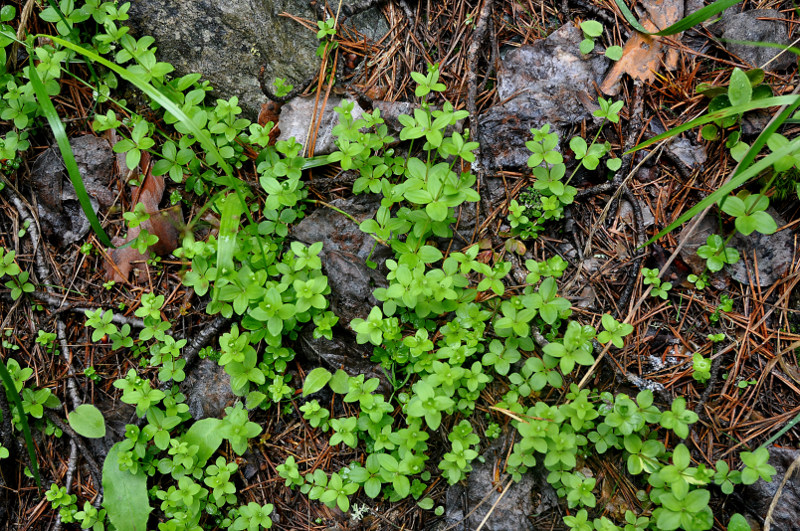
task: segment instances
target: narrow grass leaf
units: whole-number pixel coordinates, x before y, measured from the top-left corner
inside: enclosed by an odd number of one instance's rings
[[[631,11],[625,4],[623,0],[614,0],[627,22],[635,29],[640,32],[648,35],[663,36],[673,35],[684,31],[707,20],[739,2],[739,0],[718,0],[704,7],[662,30],[657,32],[649,32],[641,25]]]
[[[715,203],[746,182],[768,168],[775,162],[788,155],[794,152],[800,148],[800,137],[785,146],[733,176],[730,181],[722,186],[696,205],[690,209],[667,227],[645,243],[645,246],[652,243],[673,230],[702,211],[707,207]]]
[[[229,195],[222,199],[222,205],[220,209],[220,223],[218,239],[217,260],[217,270],[222,274],[233,271],[234,267],[233,262],[233,257],[235,249],[240,217],[242,213],[241,203],[233,195]]]
[[[103,229],[91,205],[91,201],[83,183],[79,170],[75,161],[69,141],[63,124],[35,68],[32,53],[30,58],[30,80],[43,113],[53,133],[62,156],[64,163],[82,209],[99,240],[107,247],[113,248],[111,241]]]
[[[670,138],[700,125],[757,109],[767,108],[794,104],[799,100],[798,96],[790,95],[759,99],[743,105],[733,106],[706,114],[645,141],[629,150],[625,154],[632,153],[665,139]]]
[[[4,362],[0,359],[0,377],[4,386],[18,410],[21,425],[29,456],[31,466],[31,470],[38,487],[41,488],[41,479],[39,474],[34,445],[26,415],[20,396],[16,389],[14,382]]]
[[[175,102],[142,77],[102,57],[93,51],[55,36],[45,35],[38,36],[51,39],[56,43],[68,48],[82,55],[91,61],[97,62],[110,69],[135,86],[150,98],[155,101],[182,123],[197,139],[204,150],[214,155],[227,178],[224,184],[234,190],[242,206],[242,210],[250,223],[255,224],[247,206],[241,189],[242,183],[233,176],[231,167],[220,153],[215,143],[208,134],[181,110]],[[260,238],[259,243],[263,257],[266,263],[266,253]]]

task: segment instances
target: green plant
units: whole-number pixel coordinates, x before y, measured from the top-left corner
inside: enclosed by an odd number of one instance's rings
[[[623,338],[628,335],[633,331],[633,326],[627,323],[620,323],[611,316],[607,314],[602,316],[601,320],[605,330],[599,334],[597,338],[599,342],[604,343],[610,342],[618,348],[622,348],[624,346],[624,342]]]
[[[707,382],[710,378],[711,365],[711,360],[704,357],[699,353],[695,352],[692,357],[692,375],[695,380],[701,383]]]
[[[580,44],[580,50],[582,54],[588,54],[594,50],[595,46],[595,39],[601,36],[603,31],[603,27],[601,23],[593,20],[588,20],[581,22],[580,27],[583,33],[584,38]],[[622,48],[618,46],[611,46],[606,49],[604,53],[606,57],[614,61],[621,59],[622,55]]]
[[[658,275],[659,271],[656,269],[642,268],[643,281],[644,285],[651,285],[650,295],[654,297],[659,297],[666,300],[668,296],[668,292],[672,287],[672,283],[668,282],[662,282]]]
[[[470,420],[487,385],[496,380],[510,388],[497,407],[509,413],[519,437],[507,466],[515,478],[542,459],[550,482],[574,505],[595,506],[595,480],[575,470],[581,458],[591,451],[620,453],[632,475],[647,473],[658,523],[702,529],[709,513],[701,486],[711,481],[710,471],[691,467],[687,449],[679,445],[671,457],[657,436],[661,426],[684,438],[694,418],[680,397],[664,414],[654,407],[652,393],[613,396],[573,385],[577,369],[594,363],[593,340],[621,347],[634,327],[603,314],[603,332],[571,320],[571,302],[558,295],[557,281],[568,265],[561,257],[526,261],[526,283],[515,286],[506,279],[513,269],[501,251],[474,245],[463,249],[436,247],[450,237],[461,205],[479,200],[471,170],[477,143],[452,127],[467,114],[446,103],[436,110],[426,101],[445,89],[435,64],[425,73],[412,73],[421,107],[401,119],[400,139],[409,142],[409,156],[397,157],[379,111],[353,119],[350,104],[338,109],[337,151],[322,160],[359,172],[353,191],[380,194],[381,206],[359,226],[394,254],[386,263],[388,286],[374,291],[381,304],[350,324],[361,344],[369,344],[395,389],[389,398],[378,392],[379,379],[318,368],[307,374],[303,396],[328,388],[353,411],[336,419],[313,398],[299,407],[311,427],[332,432],[328,443],[364,450],[366,457],[337,471],[302,474],[292,455],[276,468],[280,476],[313,499],[346,512],[359,488],[371,499],[384,494],[390,501],[412,496],[422,508],[433,509],[433,499],[424,496],[434,469],[453,484],[469,473],[480,443]],[[259,126],[241,118],[237,98],[205,104],[211,87],[194,74],[169,78],[172,66],[157,62],[151,37],[132,38],[124,25],[129,5],[91,0],[80,6],[65,0],[43,12],[61,34],[40,47],[29,42],[31,85],[22,74],[10,74],[0,111],[21,130],[7,133],[1,147],[16,161],[39,114],[46,115],[63,149],[64,127],[44,101],[58,92],[61,72],[77,61],[103,68],[95,82],[98,106],[106,105],[119,76],[144,92],[160,116],[151,122],[133,113],[122,123],[113,109],[99,109],[92,124],[96,131],[116,128],[124,139],[114,147],[132,169],[148,151],[155,162],[152,170],[200,197],[220,220],[218,233],[198,242],[190,229],[176,255],[187,265],[182,282],[208,301],[207,312],[236,320],[207,353],[223,367],[240,402],[226,409],[224,418],[192,422],[177,383],[185,379],[184,341],[173,338],[163,295],[145,292],[133,307],[144,325],[137,337],[107,309],[86,312],[93,342],[108,338],[111,350],[128,350],[148,372],[132,370],[114,383],[122,401],[134,406],[142,425],[129,424],[125,439],[112,448],[103,469],[104,509],[77,511],[77,499],[53,493],[68,508],[61,519],[102,530],[104,518],[120,530],[127,521],[144,527],[151,510],[147,486],[159,506],[160,530],[195,529],[212,523],[232,529],[270,528],[272,505],[239,504],[234,477],[238,467],[215,454],[225,440],[235,454],[243,455],[263,432],[249,411],[278,404],[286,412],[295,393],[288,370],[301,328],[313,325],[315,337],[331,338],[338,318],[327,307],[328,284],[319,257],[322,245],[286,241],[290,225],[303,218],[310,202],[301,171],[321,160],[305,160],[296,141],[269,143],[270,124]],[[575,197],[556,136],[547,126],[532,130],[530,165],[535,181],[531,192],[508,205],[513,236],[534,238],[545,221],[559,219]],[[32,373],[9,362],[9,396],[22,392],[17,426],[57,401],[48,389],[24,388]],[[619,171],[621,158],[608,158],[612,145],[600,139],[602,126],[591,142],[576,136],[568,142],[579,168]],[[762,199],[741,198],[745,211],[732,209],[739,225],[767,230]],[[0,270],[22,294],[34,289],[10,252],[0,251]],[[82,406],[70,414],[70,423],[80,433],[97,436],[103,416]],[[257,151],[258,185],[251,187],[234,177],[231,169],[242,167],[247,147]],[[606,517],[590,520],[586,510],[563,519],[572,529],[619,529]],[[319,21],[320,56],[335,50],[336,20]],[[438,463],[431,462],[431,436],[441,429],[451,444]],[[622,103],[601,99],[595,116],[617,124]],[[770,475],[760,453],[746,460],[748,479]],[[139,205],[122,216],[132,229],[146,220],[148,213]],[[626,529],[643,529],[648,518],[626,513]],[[134,244],[143,253],[156,238],[142,229]],[[731,263],[725,245],[708,250],[709,258]],[[603,27],[581,25],[592,49]],[[795,144],[774,140],[775,156],[785,157]],[[724,486],[737,475],[715,470]],[[91,20],[96,31],[88,37],[79,26]],[[485,435],[498,436],[500,427],[492,421]],[[666,282],[653,289],[666,299]]]

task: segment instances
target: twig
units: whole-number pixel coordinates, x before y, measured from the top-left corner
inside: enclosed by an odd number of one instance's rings
[[[31,297],[44,302],[58,313],[65,311],[69,311],[86,314],[86,312],[93,311],[102,306],[97,305],[94,309],[76,305],[71,305],[61,306],[61,300],[45,292],[36,291],[29,294]],[[143,329],[145,325],[142,320],[121,315],[115,313],[111,321],[121,325],[128,324],[132,328]]]
[[[70,457],[69,457],[66,475],[65,484],[66,493],[70,494],[71,490],[73,475],[77,465],[77,446],[73,439],[70,442]],[[62,524],[60,511],[57,515],[51,531],[60,531]]]
[[[788,480],[794,472],[797,467],[800,466],[800,456],[797,456],[786,471],[780,485],[779,486],[768,509],[764,522],[763,531],[769,531],[771,526],[774,510],[785,486]]]
[[[212,322],[205,325],[200,330],[187,344],[183,351],[183,356],[186,361],[186,367],[192,366],[200,350],[208,344],[214,336],[218,334],[221,330],[231,322],[231,319],[219,315]]]
[[[495,509],[501,500],[510,488],[513,483],[513,477],[506,485],[502,492],[497,498],[481,522],[476,531],[480,531],[484,526]]]
[[[78,394],[76,385],[74,379],[74,371],[72,363],[73,357],[66,338],[66,325],[59,319],[56,323],[56,333],[62,353],[68,361],[68,371],[67,388],[74,408],[83,403],[83,401]]]
[[[636,238],[637,249],[641,249],[645,242],[643,223],[643,217],[640,205],[628,186],[623,186],[623,194],[631,206],[633,213],[634,231]],[[645,252],[638,252],[633,262],[632,272],[620,297],[617,306],[617,312],[615,312],[615,318],[627,305],[635,287],[641,265],[645,255]]]
[[[85,445],[81,437],[73,431],[71,427],[66,424],[53,412],[45,408],[45,413],[50,421],[65,433],[67,433],[79,448],[88,466],[97,490],[100,493],[102,493],[102,477],[99,466],[92,456],[92,454]]]
[[[467,74],[467,82],[468,92],[466,105],[470,118],[470,128],[471,138],[476,139],[479,137],[479,128],[477,116],[476,100],[477,94],[477,70],[478,54],[484,42],[489,19],[491,15],[494,0],[484,0],[476,26],[468,49]]]

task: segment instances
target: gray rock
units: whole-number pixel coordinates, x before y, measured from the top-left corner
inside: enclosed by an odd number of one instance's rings
[[[368,267],[363,260],[352,254],[333,250],[329,250],[324,256],[324,266],[331,292],[330,298],[332,311],[340,318],[339,324],[347,326],[353,318],[366,319],[373,306],[381,304],[372,295],[374,288],[388,286],[386,278],[375,270]]]
[[[335,109],[345,103],[354,105],[350,114],[354,120],[359,118],[366,110],[358,102],[350,98],[343,98],[335,96],[329,97],[324,107],[321,102],[317,102],[315,96],[295,97],[281,107],[279,123],[280,133],[279,140],[288,140],[293,137],[301,145],[306,146],[309,130],[309,125],[315,116],[319,116],[314,146],[314,155],[321,155],[328,154],[336,150],[335,139],[332,132],[333,128],[339,123],[339,116]],[[411,103],[403,102],[372,101],[374,108],[380,110],[381,117],[385,122],[389,134],[396,137],[402,126],[397,119],[400,114],[412,115],[414,107]]]
[[[308,149],[308,141],[309,127],[313,118],[317,116],[317,130],[314,139],[314,155],[326,155],[336,150],[335,139],[332,132],[334,127],[339,123],[339,117],[335,109],[345,103],[353,103],[353,108],[350,114],[354,120],[361,116],[364,111],[354,100],[337,97],[329,97],[323,108],[323,102],[317,100],[315,96],[293,98],[282,106],[280,112],[279,127],[280,131],[279,140],[284,141],[294,138],[298,143]],[[315,106],[319,107],[315,113]]]
[[[31,174],[31,184],[37,195],[39,216],[44,234],[55,243],[61,246],[66,246],[83,238],[90,229],[89,221],[83,211],[64,165],[59,148],[52,145],[36,159]],[[113,171],[114,157],[110,146],[107,141],[89,134],[69,140],[70,145],[84,185],[94,211],[109,207],[114,202],[114,194],[109,185]]]
[[[800,455],[800,450],[773,446],[769,448],[770,454],[769,464],[776,468],[777,473],[768,484],[762,479],[752,485],[745,486],[742,497],[756,516],[762,519],[766,517],[768,509],[774,498],[787,470]],[[792,531],[800,530],[800,523],[797,518],[800,513],[800,476],[795,468],[794,474],[787,480],[772,514],[771,530]]]
[[[776,10],[768,9],[761,9],[742,12],[735,12],[736,6],[726,11],[720,23],[714,29],[721,34],[723,44],[729,51],[754,67],[761,67],[782,51],[777,49],[738,44],[724,41],[729,40],[776,43],[783,45],[791,44],[786,24],[778,20],[762,20],[766,19],[779,19],[784,17]],[[764,67],[768,70],[784,70],[797,64],[796,56],[788,51]]]
[[[534,531],[529,517],[540,514],[557,506],[557,497],[555,492],[546,480],[546,473],[539,473],[536,469],[528,471],[519,483],[513,483],[499,501],[500,494],[509,480],[506,475],[501,483],[495,483],[494,467],[505,458],[508,440],[501,438],[494,442],[482,455],[485,459],[483,463],[474,460],[473,469],[466,481],[466,486],[458,484],[452,486],[447,490],[444,527],[453,531],[467,531],[477,529],[489,510],[493,508],[492,514],[481,529],[488,531]]]
[[[236,398],[231,389],[230,378],[223,368],[213,361],[204,359],[190,372],[180,387],[187,398],[186,402],[189,407],[189,412],[196,421],[206,418],[220,418],[224,411],[225,407],[231,406]]]
[[[389,25],[386,19],[378,8],[371,8],[350,18],[344,23],[345,27],[351,27],[371,41],[378,43],[390,30]]]
[[[793,247],[794,232],[785,230],[769,235],[764,235],[754,231],[748,237],[737,232],[728,245],[740,251],[741,258],[737,263],[727,266],[727,270],[731,273],[732,278],[745,285],[749,284],[750,280],[762,287],[770,286],[785,275],[793,263]],[[771,207],[766,210],[775,220],[779,228],[784,226],[787,222]],[[757,272],[753,270],[757,260]]]
[[[531,138],[530,129],[549,123],[555,130],[591,117],[591,113],[598,108],[594,102],[594,83],[601,83],[609,61],[600,54],[581,56],[578,45],[582,39],[582,32],[571,23],[564,25],[545,39],[507,52],[497,72],[497,91],[501,104],[491,108],[480,117],[481,165],[488,169],[525,167],[530,154],[524,143]]]
[[[156,40],[158,59],[175,65],[177,76],[192,72],[200,72],[210,81],[218,96],[227,99],[236,95],[245,115],[254,121],[265,99],[256,76],[263,64],[268,83],[280,77],[295,85],[308,81],[319,69],[319,59],[315,54],[318,43],[315,32],[280,14],[285,13],[308,19],[316,19],[307,0],[205,0],[195,1],[167,0],[133,0],[130,11],[130,23],[137,36],[152,35]]]
[[[324,271],[328,278],[331,291],[330,297],[332,310],[340,319],[340,324],[347,326],[354,317],[366,318],[373,307],[379,303],[371,294],[376,287],[387,286],[385,276],[380,272],[366,266],[367,258],[382,267],[387,257],[393,256],[391,250],[383,245],[377,243],[370,235],[363,233],[355,222],[331,208],[322,206],[294,227],[292,236],[302,242],[309,244],[319,241],[323,242],[323,247],[320,253]],[[354,216],[359,222],[374,217],[380,203],[375,195],[360,195],[345,200],[339,199],[332,201],[333,206]]]
[[[375,377],[380,379],[379,391],[384,392],[392,389],[379,366],[370,361],[372,345],[358,345],[352,336],[340,334],[334,334],[332,341],[325,338],[314,338],[313,333],[314,327],[311,323],[303,328],[300,334],[300,348],[307,358],[316,364],[325,366],[334,371],[340,368],[353,377],[364,373],[366,380]]]
[[[292,229],[291,236],[300,241],[309,245],[319,241],[323,242],[323,247],[320,255],[323,259],[323,265],[326,254],[331,251],[343,252],[352,255],[365,262],[371,254],[371,260],[380,264],[388,257],[393,255],[391,250],[382,245],[376,243],[371,236],[361,231],[357,223],[333,209],[322,205]],[[366,219],[374,217],[380,204],[378,196],[367,194],[345,199],[338,199],[331,201],[331,205],[353,216],[359,223]]]

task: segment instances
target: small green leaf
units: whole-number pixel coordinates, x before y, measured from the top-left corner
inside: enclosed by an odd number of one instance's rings
[[[751,531],[751,527],[744,516],[739,513],[734,513],[731,517],[727,527],[727,531]]]
[[[330,380],[329,385],[332,391],[337,394],[347,394],[349,391],[349,376],[344,370],[338,369]]]
[[[582,30],[587,37],[598,37],[602,35],[603,27],[601,23],[597,21],[593,20],[586,20],[581,23],[580,26]]]
[[[68,422],[74,431],[83,437],[92,438],[101,438],[105,436],[106,432],[106,428],[104,418],[102,414],[94,405],[88,404],[84,404],[77,407],[73,412],[68,415]]]
[[[304,382],[303,389],[303,396],[307,396],[320,390],[331,380],[332,376],[329,370],[322,367],[318,367],[309,372]]]
[[[733,70],[728,91],[728,98],[733,106],[746,104],[750,102],[752,97],[752,87],[747,76],[742,70],[737,67]]]
[[[618,61],[622,58],[623,52],[622,47],[618,46],[611,46],[606,49],[605,54],[607,58],[614,61]]]

